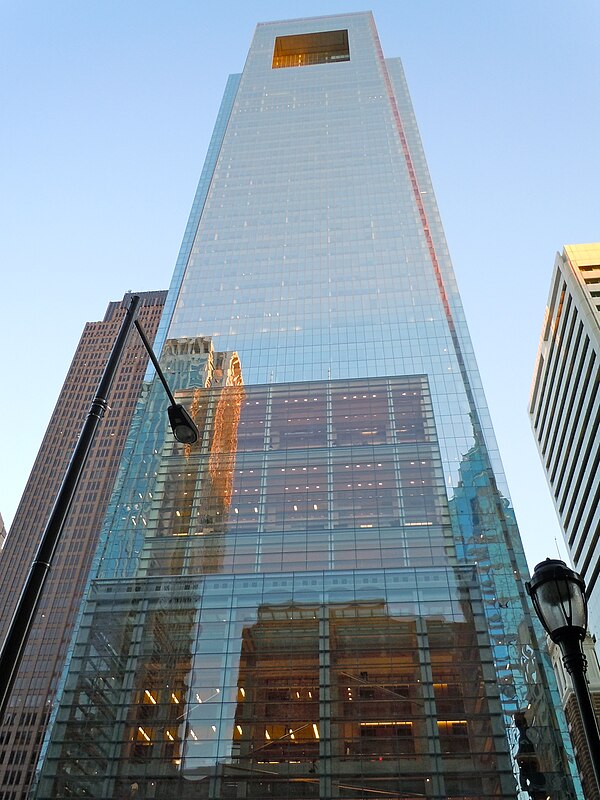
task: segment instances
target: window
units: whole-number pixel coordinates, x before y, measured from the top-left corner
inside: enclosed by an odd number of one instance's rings
[[[323,32],[276,37],[275,41],[272,68],[281,68],[303,66],[350,60],[348,37],[348,30],[339,30]]]

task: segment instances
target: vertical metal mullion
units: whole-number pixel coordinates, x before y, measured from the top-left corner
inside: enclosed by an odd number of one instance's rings
[[[428,757],[430,766],[429,773],[431,777],[432,788],[430,797],[436,800],[445,800],[446,796],[439,733],[437,723],[437,711],[433,687],[433,677],[427,628],[427,624],[423,616],[419,615],[416,621],[417,644],[421,671],[421,686],[423,694],[423,702],[425,714],[425,730],[427,738],[427,753],[422,754]]]
[[[319,654],[319,719],[320,723],[319,740],[319,797],[330,799],[339,795],[338,788],[332,781],[332,756],[331,723],[331,661],[330,638],[329,605],[325,603],[319,609],[319,636],[318,640]]]
[[[260,572],[260,561],[261,555],[262,535],[265,531],[265,527],[267,508],[267,476],[269,464],[269,458],[270,438],[272,415],[272,397],[273,389],[270,385],[267,390],[267,395],[265,407],[265,426],[263,444],[263,448],[260,465],[260,481],[259,496],[257,500],[259,511],[257,528],[256,559],[255,570]]]
[[[393,401],[393,394],[391,382],[387,380],[386,385],[388,408],[391,429],[390,430],[389,443],[392,447],[392,454],[394,469],[395,488],[396,492],[398,506],[400,526],[398,532],[398,542],[402,548],[405,567],[410,565],[410,555],[406,532],[404,513],[402,490],[401,473],[399,465],[399,446],[397,442],[395,412]]]
[[[326,470],[327,492],[327,519],[328,541],[328,568],[331,570],[335,568],[335,556],[333,542],[334,533],[333,485],[333,449],[334,445],[333,432],[333,424],[332,395],[330,383],[328,383],[326,389]]]

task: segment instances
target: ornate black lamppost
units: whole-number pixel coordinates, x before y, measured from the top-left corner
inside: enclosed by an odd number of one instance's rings
[[[581,647],[581,642],[585,639],[587,628],[587,599],[585,593],[585,583],[578,573],[568,568],[562,560],[547,559],[535,567],[531,580],[526,586],[537,614],[545,630],[552,640],[560,646],[565,667],[571,678],[580,713],[597,784],[600,786],[600,736],[585,675],[587,668],[587,661]]]
[[[75,494],[98,426],[108,406],[108,395],[132,326],[135,325],[169,398],[171,404],[168,410],[169,421],[175,438],[183,444],[192,444],[197,441],[199,434],[197,427],[184,407],[176,402],[154,353],[136,317],[140,301],[139,295],[133,295],[102,376],[57,496],[21,594],[0,653],[0,725],[12,689],[46,579]]]

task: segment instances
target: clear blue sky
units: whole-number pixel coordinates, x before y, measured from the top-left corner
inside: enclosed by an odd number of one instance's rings
[[[241,70],[256,22],[367,9],[370,4],[350,1],[214,2],[210,0],[1,0],[0,5],[0,247],[1,280],[0,511],[10,523],[85,321],[101,319],[108,301],[120,299],[126,290],[167,289],[227,75]],[[559,530],[525,411],[554,257],[564,243],[600,241],[600,5],[596,0],[560,1],[371,0],[385,55],[403,59],[507,475],[530,564],[555,554]]]

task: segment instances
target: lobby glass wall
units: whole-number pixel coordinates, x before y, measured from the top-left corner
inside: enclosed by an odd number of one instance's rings
[[[163,363],[177,384],[196,383],[196,388],[177,390],[201,429],[201,442],[193,448],[175,443],[158,424],[164,395],[147,387],[136,436],[120,484],[82,619],[38,797],[197,797],[350,798],[363,791],[379,796],[458,798],[515,797],[515,776],[506,737],[506,700],[517,695],[509,666],[499,684],[497,659],[511,652],[481,569],[459,565],[463,541],[458,547],[451,520],[460,512],[447,499],[427,376],[415,376],[244,386],[236,354],[215,353],[208,339],[167,340]],[[561,754],[550,722],[537,731],[536,768],[546,787],[564,786]],[[482,530],[490,523],[490,489],[481,478],[481,465],[473,454],[463,462],[463,483],[454,496],[468,496],[471,516],[477,502]],[[473,499],[473,465],[479,486]]]
[[[49,759],[57,758],[63,767],[43,796],[57,797],[234,798],[356,797],[361,792],[397,797],[494,798],[515,796],[512,769],[506,750],[500,699],[474,569],[465,568],[405,569],[263,574],[198,578],[148,579],[131,582],[95,581],[82,628],[86,635],[75,651],[76,681],[66,689],[70,710],[60,719]]]

